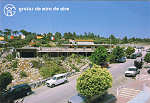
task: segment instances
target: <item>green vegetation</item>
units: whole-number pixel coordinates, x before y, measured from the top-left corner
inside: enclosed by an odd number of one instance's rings
[[[40,61],[32,60],[31,62],[33,66],[33,67],[38,68],[42,67],[41,66],[41,62]]]
[[[8,54],[6,57],[6,58],[8,61],[12,61],[15,57],[11,54]]]
[[[4,91],[10,83],[11,83],[13,79],[12,75],[8,72],[5,72],[1,74],[0,77],[0,93],[3,89]]]
[[[125,56],[125,53],[124,48],[122,48],[118,46],[117,47],[113,49],[111,55],[110,53],[109,61],[113,63],[114,62],[118,62],[115,60],[117,60]]]
[[[134,66],[139,69],[141,69],[143,65],[143,63],[144,62],[140,61],[135,60],[134,62]]]
[[[13,68],[17,68],[18,64],[18,61],[16,60],[12,62],[12,66]]]
[[[94,51],[90,57],[90,60],[94,63],[98,65],[102,65],[101,66],[105,63],[107,62],[108,54],[108,53],[105,47],[101,46],[99,47]]]
[[[79,68],[77,68],[74,64],[70,64],[70,67],[74,70],[76,71],[74,72],[79,72],[80,71]]]
[[[76,32],[70,33],[72,32],[66,32],[62,34],[63,33],[57,32],[56,31],[55,35],[49,32],[49,33],[40,34],[29,32],[25,30],[22,30],[18,31],[14,30],[14,31],[10,29],[5,29],[2,31],[1,29],[0,35],[4,35],[5,39],[8,43],[6,46],[7,47],[15,47],[17,48],[25,46],[30,44],[31,41],[34,41],[32,46],[39,47],[39,46],[44,47],[59,46],[61,45],[59,44],[67,44],[69,43],[69,39],[73,39],[73,40],[77,39],[92,40],[90,39],[94,40],[95,45],[96,44],[100,43],[100,44],[104,43],[105,44],[118,44],[135,43],[149,43],[150,41],[150,39],[148,38],[140,39],[142,38],[127,38],[127,36],[123,37],[123,39],[118,38],[116,37],[112,34],[108,37],[110,38],[102,37],[101,37],[97,34],[95,34],[91,32],[86,32],[80,35],[75,33]],[[14,39],[9,39],[8,36],[10,35],[12,34],[16,35],[21,34],[25,35],[25,39],[21,39],[21,36],[14,36]],[[36,36],[38,35],[42,35],[44,37],[41,39],[37,39]],[[53,36],[55,39],[56,40],[52,40],[49,38]],[[52,43],[53,41],[53,45]]]
[[[144,61],[148,63],[150,63],[150,53],[147,53],[144,58]]]
[[[22,78],[27,77],[27,73],[25,71],[21,71],[20,74],[21,79]]]
[[[129,58],[131,55],[132,54],[136,51],[135,50],[134,48],[129,46],[125,51],[126,53],[127,58]]]
[[[56,74],[63,73],[65,73],[67,71],[55,61],[46,61],[45,65],[39,69],[40,74],[45,78],[50,77],[51,77]]]
[[[77,91],[82,95],[88,98],[90,98],[94,96],[101,96],[105,94],[107,92],[108,88],[112,87],[112,77],[111,75],[106,68],[101,68],[100,66],[96,65],[95,65],[90,69],[89,69],[82,73],[80,77],[77,80]]]

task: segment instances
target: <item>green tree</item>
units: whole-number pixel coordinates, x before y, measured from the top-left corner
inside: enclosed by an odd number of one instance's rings
[[[128,43],[128,39],[126,35],[122,40],[122,43]]]
[[[127,58],[128,57],[135,52],[135,49],[134,48],[129,46],[125,51],[126,53]]]
[[[89,69],[82,73],[78,79],[77,80],[77,91],[82,95],[88,98],[90,98],[94,96],[100,96],[104,95],[107,91],[108,89],[112,87],[112,76],[106,68],[101,68],[100,66],[96,65],[95,65],[90,69]]]
[[[57,41],[61,41],[59,40],[63,37],[62,36],[60,32],[56,32],[55,35],[56,42]]]
[[[112,54],[110,54],[114,56],[112,56],[113,58],[113,60],[116,60],[113,62],[117,62],[116,61],[117,60],[125,56],[125,52],[124,49],[119,46],[118,46],[112,50]]]
[[[2,32],[4,31],[0,30],[0,36],[4,33]]]
[[[8,54],[5,58],[9,61],[11,61],[15,58],[12,54]]]
[[[5,72],[1,74],[0,77],[0,91],[3,90],[5,90],[10,83],[11,83],[13,79],[12,75],[8,72]]]
[[[144,58],[144,61],[148,63],[150,63],[150,53],[147,53]]]
[[[140,61],[135,60],[134,62],[134,66],[139,69],[141,69],[143,65],[143,63],[144,62]]]
[[[13,34],[16,36],[19,32],[15,30],[14,32],[13,30]]]
[[[98,65],[102,65],[101,66],[105,63],[107,62],[108,53],[105,47],[103,46],[98,47],[95,51],[94,51],[90,57],[90,60],[94,63]]]

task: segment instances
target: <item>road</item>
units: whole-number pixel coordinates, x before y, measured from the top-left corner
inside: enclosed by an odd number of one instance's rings
[[[76,76],[74,76],[70,78],[69,77],[69,82],[65,84],[57,86],[53,88],[49,88],[45,86],[43,86],[34,90],[33,89],[34,93],[32,95],[25,97],[24,102],[25,103],[67,103],[67,101],[69,98],[77,93],[76,88],[76,80],[78,76],[77,74]],[[124,76],[124,72],[126,71],[128,67],[133,66],[134,60],[135,59],[128,59],[126,63],[111,64],[110,67],[109,71],[110,71],[113,77],[113,81],[115,81],[122,76]],[[142,53],[145,54],[145,53],[146,52]]]

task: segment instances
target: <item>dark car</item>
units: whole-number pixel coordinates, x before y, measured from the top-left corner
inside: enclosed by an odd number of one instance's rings
[[[85,97],[80,95],[81,94],[78,94],[72,97],[68,100],[68,103],[86,103],[85,100],[87,99]]]
[[[135,53],[131,55],[130,58],[131,59],[136,59],[137,57],[137,53],[136,55]]]
[[[142,55],[142,53],[140,52],[138,52],[136,53],[137,57],[141,57]]]
[[[150,52],[150,49],[146,49],[146,52]]]
[[[3,94],[3,98],[11,100],[15,100],[23,97],[28,95],[32,93],[31,87],[27,84],[19,84],[21,85],[17,85],[11,88]]]
[[[126,57],[122,57],[122,58],[115,60],[119,63],[123,63],[126,62]]]
[[[147,70],[148,74],[150,74],[150,69]]]

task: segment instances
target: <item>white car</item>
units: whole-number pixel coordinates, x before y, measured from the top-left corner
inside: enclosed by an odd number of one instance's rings
[[[46,81],[46,84],[47,86],[52,88],[56,86],[57,85],[64,83],[66,83],[68,81],[67,78],[66,73],[62,74],[54,75],[50,80]]]
[[[127,71],[125,72],[125,76],[130,76],[134,77],[141,72],[134,66],[133,67],[129,67]]]

